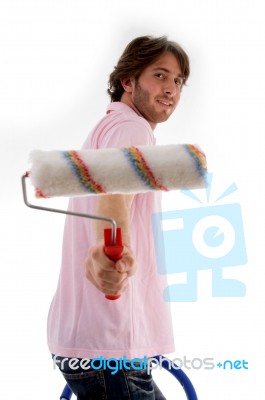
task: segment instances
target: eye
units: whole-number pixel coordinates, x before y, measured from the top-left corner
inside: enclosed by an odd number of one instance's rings
[[[183,79],[182,78],[178,78],[175,80],[175,84],[180,87],[183,85]]]
[[[162,73],[158,73],[154,75],[161,80],[164,80],[165,79],[165,75]]]

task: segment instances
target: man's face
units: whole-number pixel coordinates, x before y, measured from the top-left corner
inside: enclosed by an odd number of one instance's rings
[[[138,80],[133,80],[133,87],[131,95],[131,99],[133,108],[148,121],[153,128],[154,128],[157,123],[165,121],[168,119],[175,109],[178,103],[183,82],[183,78],[178,61],[172,53],[168,52],[163,55],[154,63],[150,65],[143,71]]]

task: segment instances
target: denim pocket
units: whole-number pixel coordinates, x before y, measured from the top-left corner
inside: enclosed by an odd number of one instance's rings
[[[154,394],[154,389],[152,375],[148,374],[146,370],[141,370],[139,371],[125,371],[125,374],[131,399],[135,399],[140,400],[144,399],[147,400],[153,400],[155,399]]]
[[[73,392],[77,397],[78,400],[85,400],[89,399],[98,400],[105,400],[107,399],[106,395],[106,391],[104,375],[103,370],[93,371],[67,373],[63,372],[62,373],[65,379]]]

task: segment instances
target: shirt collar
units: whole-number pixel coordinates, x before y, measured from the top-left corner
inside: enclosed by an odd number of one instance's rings
[[[111,102],[107,108],[106,113],[108,114],[112,111],[120,111],[124,112],[128,114],[137,115],[137,113],[130,107],[126,104],[121,102]]]

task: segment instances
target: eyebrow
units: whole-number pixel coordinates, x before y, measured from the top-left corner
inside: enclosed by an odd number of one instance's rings
[[[154,67],[153,70],[156,71],[162,71],[167,73],[171,73],[171,71],[164,67]],[[176,75],[181,78],[183,78],[185,77],[181,74]]]

